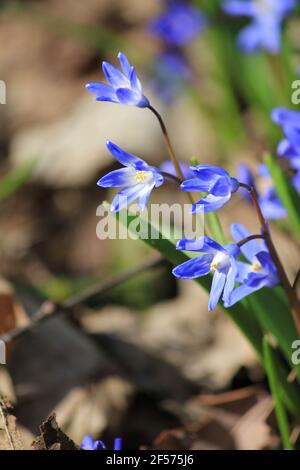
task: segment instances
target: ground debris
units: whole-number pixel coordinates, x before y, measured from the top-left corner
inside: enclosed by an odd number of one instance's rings
[[[40,434],[34,441],[31,446],[32,450],[79,450],[79,447],[59,428],[57,423],[55,414],[51,414],[41,425],[40,428]]]

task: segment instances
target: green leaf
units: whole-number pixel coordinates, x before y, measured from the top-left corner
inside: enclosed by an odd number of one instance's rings
[[[279,197],[281,201],[285,207],[287,211],[290,222],[299,240],[300,240],[300,198],[297,192],[291,183],[288,177],[284,174],[279,165],[277,158],[272,157],[271,155],[266,155],[265,161],[274,183]]]
[[[10,172],[5,178],[0,181],[0,200],[4,200],[14,193],[27,182],[31,175],[32,175],[35,164],[35,160],[28,161],[24,164],[19,166]]]
[[[291,360],[291,346],[292,342],[297,336],[296,330],[292,321],[288,302],[285,295],[281,288],[270,290],[265,288],[229,309],[225,309],[221,304],[220,306],[239,328],[252,345],[259,359],[263,364],[263,358],[262,343],[264,332],[270,332],[274,334],[278,340],[280,346],[280,350],[284,352],[289,364]],[[160,252],[162,256],[175,266],[191,259],[191,254],[177,250],[175,241],[163,236],[163,233],[148,222],[143,220],[135,214],[131,214],[127,210],[123,210],[115,216],[127,229],[136,236],[136,227],[133,233],[132,228],[133,223],[135,228],[139,222],[146,228],[146,232],[148,236],[142,239],[143,242]],[[289,384],[286,379],[289,372],[281,356],[281,362],[279,370],[284,402],[293,414],[300,421],[300,414],[299,391],[297,384]],[[194,280],[209,293],[211,285],[211,280],[210,276],[206,276]]]
[[[285,409],[281,400],[280,384],[278,380],[278,377],[276,365],[276,358],[273,354],[273,350],[271,347],[267,336],[264,336],[263,341],[263,349],[264,361],[265,369],[267,374],[271,392],[274,400],[275,407],[275,411],[277,419],[279,429],[282,440],[283,445],[285,450],[294,450],[294,446],[292,444],[290,440],[290,433],[288,421],[286,414]]]

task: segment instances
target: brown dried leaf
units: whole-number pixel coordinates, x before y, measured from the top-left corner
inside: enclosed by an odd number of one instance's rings
[[[11,415],[9,410],[9,406],[4,400],[0,398],[0,450],[24,450],[24,446],[23,446],[19,432],[17,427],[16,420],[15,416]]]
[[[52,414],[44,421],[40,427],[40,434],[31,445],[32,450],[79,450],[79,447],[59,428],[57,423],[55,414]]]

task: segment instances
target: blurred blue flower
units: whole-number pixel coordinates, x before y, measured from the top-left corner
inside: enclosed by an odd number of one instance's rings
[[[198,9],[181,1],[170,1],[167,5],[167,11],[150,23],[149,28],[151,33],[155,36],[161,39],[170,45],[179,46],[185,45],[197,37],[207,25],[207,19]]]
[[[190,168],[193,178],[184,181],[181,185],[182,190],[190,192],[205,192],[210,193],[192,206],[192,213],[196,213],[204,209],[204,212],[211,212],[219,209],[230,200],[232,194],[237,191],[239,187],[239,183],[237,179],[231,177],[226,170],[215,166],[203,164],[202,165],[192,166]]]
[[[118,212],[138,198],[138,205],[141,210],[145,209],[151,192],[154,187],[158,187],[162,185],[164,179],[160,172],[157,168],[150,166],[143,160],[123,150],[108,140],[107,148],[119,163],[123,164],[125,168],[115,170],[102,177],[97,184],[102,187],[111,187],[122,188],[112,201],[111,208],[112,212]]]
[[[144,108],[149,106],[149,101],[143,94],[141,84],[138,78],[134,67],[131,66],[125,54],[119,52],[118,57],[122,71],[119,71],[118,69],[107,62],[103,62],[102,66],[104,74],[109,84],[105,84],[96,82],[92,82],[86,85],[86,87],[92,94],[96,95],[96,100],[101,101],[105,101],[140,107]]]
[[[276,190],[277,189],[273,186],[266,190],[264,194],[259,198],[259,203],[263,214],[266,219],[273,220],[279,220],[285,218],[287,214],[286,210],[278,196]]]
[[[223,4],[223,10],[227,13],[234,16],[244,16],[252,19],[252,23],[243,29],[239,36],[238,42],[240,49],[247,53],[251,53],[260,49],[264,49],[271,53],[275,54],[279,52],[281,47],[281,28],[284,18],[290,14],[298,0],[225,0]]]
[[[177,49],[175,50],[168,50],[159,55],[155,60],[153,70],[154,77],[152,81],[153,89],[163,102],[167,104],[171,104],[180,91],[183,89],[184,83],[191,82],[192,80],[192,71],[187,61],[182,53]]]
[[[174,176],[177,176],[177,174],[173,164],[170,160],[166,160],[168,161],[164,161],[160,166],[161,171],[168,173]],[[192,178],[192,174],[190,170],[190,166],[187,164],[183,162],[179,162],[179,165],[184,178]]]
[[[249,165],[243,163],[238,166],[237,171],[237,177],[238,181],[248,185],[249,186],[253,188],[257,196],[258,196],[256,185],[256,183],[254,175],[249,166]],[[250,203],[251,203],[251,197],[248,192],[245,188],[241,188],[242,193],[245,199]]]
[[[292,183],[300,195],[300,112],[288,109],[289,108],[275,108],[271,115],[273,122],[281,126],[285,137],[280,143],[277,150],[278,155],[285,158],[289,163],[290,167],[293,172]]]
[[[285,218],[287,214],[286,210],[279,198],[277,194],[276,189],[271,182],[272,181],[266,166],[262,164],[258,166],[257,175],[261,182],[269,184],[269,186],[262,195],[257,189],[256,178],[250,167],[246,164],[241,164],[238,168],[237,172],[238,180],[243,183],[244,183],[253,188],[256,195],[264,217],[269,220],[279,220]],[[241,188],[243,196],[247,201],[252,204],[252,201],[248,191],[243,188]]]
[[[223,301],[227,303],[234,288],[238,270],[236,259],[240,252],[238,246],[233,244],[228,244],[223,247],[213,240],[206,236],[196,240],[181,239],[177,244],[177,249],[187,251],[198,251],[205,254],[201,257],[197,257],[185,262],[173,269],[173,273],[176,277],[184,279],[191,279],[198,278],[213,272],[213,277],[208,307],[209,312],[214,309],[222,296]]]
[[[241,248],[242,253],[249,263],[237,261],[238,271],[236,282],[242,284],[235,289],[234,289],[230,296],[229,301],[225,302],[225,307],[229,307],[240,301],[240,300],[264,287],[272,288],[280,284],[280,282],[276,268],[264,241],[252,240],[243,245]],[[252,235],[242,224],[233,224],[231,227],[231,232],[234,240],[238,243],[242,240]]]
[[[81,449],[86,450],[105,450],[107,449],[103,441],[99,440],[93,440],[91,436],[87,435],[88,436],[85,436],[81,444]],[[122,450],[122,439],[120,438],[115,438],[114,441],[114,445],[113,450]]]

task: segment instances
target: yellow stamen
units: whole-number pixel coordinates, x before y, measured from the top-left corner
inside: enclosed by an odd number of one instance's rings
[[[140,183],[145,181],[147,176],[147,172],[145,171],[136,171],[135,178],[138,183]]]
[[[252,271],[255,272],[260,272],[262,269],[261,265],[257,263],[253,263],[252,266]]]
[[[211,272],[215,272],[217,269],[219,264],[220,263],[212,262],[210,266],[210,268]]]

